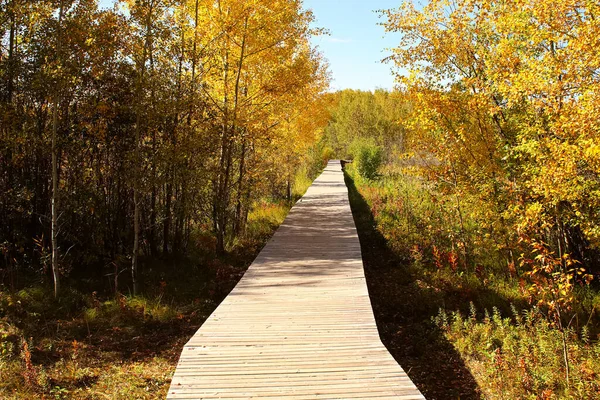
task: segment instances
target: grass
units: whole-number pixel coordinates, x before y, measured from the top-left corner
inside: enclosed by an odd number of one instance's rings
[[[442,309],[435,319],[437,324],[464,359],[487,399],[523,398],[560,399],[596,399],[600,397],[600,363],[598,359],[600,355],[600,344],[596,341],[591,341],[587,335],[579,336],[573,331],[569,331],[568,352],[570,367],[569,382],[566,381],[561,332],[555,328],[535,309],[518,311],[515,307],[511,316],[503,316],[497,308],[480,314],[472,304],[470,313],[467,317],[455,311],[449,315]]]
[[[311,185],[316,176],[310,173],[307,168],[303,168],[296,174],[292,190],[292,196],[294,201],[296,201],[302,197],[306,192]]]
[[[481,238],[471,253],[478,268],[470,267],[450,258],[452,233],[456,231],[456,223],[440,212],[440,206],[418,179],[389,173],[372,181],[361,179],[351,168],[346,168],[351,202],[362,246],[367,279],[377,321],[383,341],[428,399],[460,398],[519,399],[585,399],[600,398],[600,346],[598,340],[598,321],[595,313],[600,297],[592,286],[576,290],[577,302],[572,325],[563,332],[549,321],[543,310],[530,305],[525,282],[502,272],[506,268],[492,251],[485,252],[495,238]],[[466,229],[476,233],[476,222],[466,220]],[[569,365],[569,381],[565,378]]]
[[[86,296],[74,291],[67,293],[58,301],[53,301],[51,291],[38,287],[33,287],[14,293],[0,292],[0,312],[2,316],[0,330],[2,339],[0,361],[0,397],[4,399],[61,398],[85,399],[126,398],[150,399],[165,395],[180,348],[216,305],[216,301],[209,298],[187,304],[163,303],[160,298],[131,297],[120,295],[114,299],[100,300],[94,295]]]
[[[54,300],[51,288],[37,283],[15,292],[0,286],[0,399],[153,399],[165,397],[182,347],[233,288],[257,254],[284,219],[292,204],[284,200],[265,200],[254,204],[248,218],[247,228],[243,236],[232,243],[225,258],[216,258],[213,251],[214,239],[210,235],[197,232],[192,239],[196,246],[191,252],[193,256],[182,259],[174,258],[168,262],[154,259],[142,259],[140,270],[144,281],[143,295],[137,296],[91,292],[78,287],[78,282],[70,281],[58,300]],[[294,200],[299,199],[313,181],[301,170],[293,187]]]
[[[431,319],[443,302],[443,298],[438,290],[426,284],[413,273],[400,254],[393,250],[380,230],[371,208],[357,187],[351,175],[346,174],[346,184],[349,190],[349,197],[352,211],[359,236],[367,283],[377,325],[383,343],[427,399],[480,399],[479,390],[474,378],[457,352]]]

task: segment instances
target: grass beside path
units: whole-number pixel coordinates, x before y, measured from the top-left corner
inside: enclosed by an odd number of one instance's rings
[[[495,271],[493,263],[484,263],[468,269],[453,265],[452,259],[439,256],[434,248],[426,252],[428,236],[435,235],[437,244],[443,240],[442,220],[428,218],[419,183],[404,175],[383,174],[372,180],[361,179],[352,167],[348,165],[346,178],[352,207],[362,247],[366,276],[377,322],[384,343],[428,399],[600,399],[600,339],[596,313],[599,308],[597,287],[577,287],[574,291],[576,308],[568,327],[563,331],[547,317],[546,310],[531,301],[524,274],[520,279]],[[414,221],[428,221],[422,225]]]
[[[360,241],[366,277],[370,296],[379,332],[383,343],[427,399],[481,399],[476,382],[455,349],[431,320],[431,316],[437,314],[438,308],[437,302],[431,303],[427,294],[397,256],[387,245],[386,241],[378,230],[369,206],[357,190],[352,179],[345,173],[345,180],[348,187],[351,206]]]

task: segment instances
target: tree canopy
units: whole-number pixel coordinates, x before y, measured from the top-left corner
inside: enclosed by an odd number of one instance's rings
[[[316,143],[327,117],[320,104],[329,81],[325,61],[308,40],[321,31],[312,27],[313,15],[296,0],[271,1],[205,0],[121,0],[112,9],[99,9],[97,0],[7,0],[0,3],[2,45],[0,55],[0,244],[4,274],[13,274],[20,269],[57,269],[55,279],[72,271],[94,269],[99,273],[109,264],[131,263],[134,285],[139,255],[155,256],[184,252],[194,230],[213,234],[217,252],[223,253],[229,243],[243,232],[252,202],[265,196],[282,195],[312,145]]]

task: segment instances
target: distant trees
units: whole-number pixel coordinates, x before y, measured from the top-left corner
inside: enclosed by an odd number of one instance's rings
[[[213,231],[218,252],[224,252],[230,239],[243,232],[248,211],[254,200],[268,194],[269,186],[261,185],[262,175],[278,177],[270,183],[286,188],[285,174],[269,175],[273,168],[293,173],[325,122],[321,97],[328,84],[324,61],[309,43],[312,15],[293,0],[279,2],[226,0],[121,0],[114,9],[100,10],[96,0],[7,0],[0,2],[0,202],[0,270],[5,281],[17,282],[19,271],[51,267],[56,269],[55,280],[72,271],[99,277],[115,265],[130,263],[134,292],[138,285],[137,271],[140,255],[156,256],[185,252],[193,229]]]
[[[331,107],[331,119],[325,130],[325,134],[328,142],[333,148],[338,157],[345,158],[356,156],[354,148],[361,142],[367,141],[386,148],[390,153],[403,151],[404,137],[403,121],[408,109],[408,105],[398,93],[380,89],[373,92],[347,89],[330,95]]]

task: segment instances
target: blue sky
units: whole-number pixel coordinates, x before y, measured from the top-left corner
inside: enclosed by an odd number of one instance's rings
[[[382,21],[374,11],[378,9],[396,8],[401,5],[402,0],[304,0],[305,7],[312,9],[317,20],[315,25],[328,29],[331,35],[317,38],[313,40],[329,61],[333,79],[332,90],[348,88],[367,90],[372,90],[379,87],[389,89],[394,86],[394,79],[390,71],[391,65],[379,62],[391,53],[385,49],[397,46],[399,39],[398,34],[385,34],[383,27],[377,24]]]
[[[374,10],[398,7],[403,0],[304,0],[305,8],[312,9],[316,18],[315,26],[329,29],[330,36],[317,37],[313,39],[313,44],[317,46],[329,62],[333,80],[331,85],[333,90],[349,88],[355,89],[370,90],[381,88],[391,89],[395,83],[390,70],[391,65],[379,62],[391,52],[384,50],[397,45],[399,38],[397,34],[385,34],[383,27],[377,24],[382,21]],[[100,6],[106,6],[112,4],[113,0],[100,0]]]

